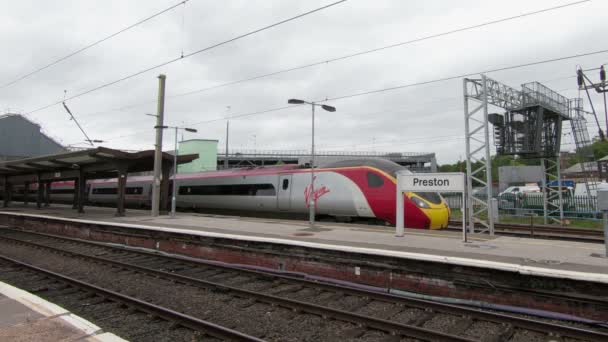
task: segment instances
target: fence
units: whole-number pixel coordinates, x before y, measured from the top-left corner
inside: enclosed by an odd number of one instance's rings
[[[531,193],[522,195],[506,194],[497,197],[499,210],[505,213],[513,214],[520,211],[539,212],[543,212],[543,197],[542,193]],[[571,217],[595,217],[601,214],[597,209],[597,198],[594,196],[564,196],[562,200],[564,215]],[[449,194],[447,193],[442,195],[451,209],[460,209],[462,206],[462,197],[458,194]],[[558,198],[551,201],[557,204]],[[483,199],[486,196],[475,196]]]

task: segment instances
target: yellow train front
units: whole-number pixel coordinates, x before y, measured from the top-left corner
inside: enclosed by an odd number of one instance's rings
[[[443,197],[440,194],[432,192],[413,192],[403,195],[406,197],[405,206],[406,213],[405,222],[405,226],[409,228],[443,229],[443,228],[447,228],[451,212],[447,203]]]

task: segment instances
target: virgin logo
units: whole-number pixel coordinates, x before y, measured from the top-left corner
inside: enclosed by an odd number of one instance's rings
[[[313,194],[312,188],[312,184],[306,187],[304,191],[305,198],[305,202],[307,207],[310,207],[310,201],[311,195],[314,195],[315,207],[319,204],[318,203],[319,198],[326,194],[330,192],[330,190],[325,186],[320,187],[315,189]]]

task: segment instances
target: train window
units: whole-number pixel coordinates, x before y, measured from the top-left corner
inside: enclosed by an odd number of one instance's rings
[[[282,189],[285,190],[287,190],[289,186],[289,180],[287,179],[283,179],[282,185]]]
[[[416,195],[431,203],[436,204],[441,204],[442,200],[441,196],[437,193],[433,192],[415,192]]]
[[[52,189],[52,187],[50,193],[53,194],[72,194],[74,193],[74,189]]]
[[[371,188],[378,188],[383,186],[384,185],[384,181],[381,176],[377,174],[372,172],[368,172],[367,175],[368,186]]]
[[[226,195],[237,196],[276,196],[276,191],[273,184],[231,184],[229,185],[202,185],[186,187],[180,187],[178,191],[178,195],[192,195],[215,196],[222,196]]]
[[[127,187],[125,190],[125,194],[130,195],[138,195],[143,193],[143,187]]]
[[[94,188],[92,192],[92,194],[99,195],[116,195],[117,193],[117,188]]]

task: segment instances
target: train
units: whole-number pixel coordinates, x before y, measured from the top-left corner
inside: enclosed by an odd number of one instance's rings
[[[382,159],[348,160],[329,163],[314,169],[314,190],[311,186],[311,168],[294,165],[240,168],[189,174],[179,174],[170,181],[176,181],[176,206],[181,209],[189,209],[206,212],[236,213],[240,215],[247,213],[254,215],[292,217],[308,215],[310,202],[314,202],[316,215],[321,219],[330,218],[340,221],[376,221],[391,225],[396,224],[396,172],[406,168],[391,161]],[[430,229],[441,229],[447,227],[451,211],[441,194],[430,192],[414,192],[404,194],[405,225],[409,228]],[[131,207],[149,207],[151,202],[152,176],[129,176],[125,193],[125,203]],[[117,179],[89,180],[86,191],[87,202],[94,205],[110,205],[116,202],[117,194]],[[69,202],[73,199],[74,183],[66,181],[51,183],[51,201],[56,202]],[[19,200],[23,195],[23,187],[15,187],[14,199]],[[29,187],[32,194],[36,194],[36,185]]]

